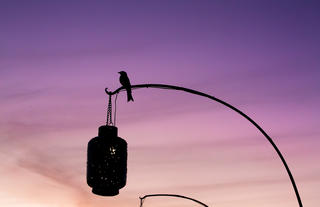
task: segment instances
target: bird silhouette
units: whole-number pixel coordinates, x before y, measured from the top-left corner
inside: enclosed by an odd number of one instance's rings
[[[134,101],[133,96],[132,98],[131,84],[126,72],[125,71],[122,71],[118,72],[120,75],[120,79],[119,77],[120,82],[125,89],[126,89],[127,93],[127,99],[128,103],[130,101]]]

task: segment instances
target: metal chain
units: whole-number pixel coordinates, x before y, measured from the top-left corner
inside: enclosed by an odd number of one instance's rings
[[[106,125],[110,125],[111,126],[113,125],[112,118],[112,101],[111,96],[113,95],[109,95],[109,99],[107,113],[107,118]]]

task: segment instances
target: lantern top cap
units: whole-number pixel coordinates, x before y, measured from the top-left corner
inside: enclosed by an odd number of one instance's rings
[[[117,137],[118,135],[118,128],[114,126],[106,125],[102,125],[104,126],[100,126],[98,132],[98,136],[101,137]]]

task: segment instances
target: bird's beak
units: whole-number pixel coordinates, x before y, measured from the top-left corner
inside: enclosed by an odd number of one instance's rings
[[[120,74],[122,72],[117,72]]]

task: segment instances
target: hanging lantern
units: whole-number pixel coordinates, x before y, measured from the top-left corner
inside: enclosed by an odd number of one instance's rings
[[[99,131],[98,136],[90,140],[88,144],[87,157],[87,182],[90,187],[92,187],[92,192],[95,194],[105,196],[114,196],[119,194],[119,190],[126,185],[127,163],[127,142],[123,139],[117,136],[117,127],[113,126],[106,125],[99,127]]]

